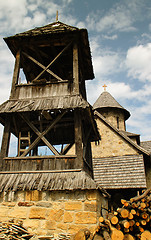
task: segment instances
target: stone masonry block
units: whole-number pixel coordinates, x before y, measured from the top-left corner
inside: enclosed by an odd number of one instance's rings
[[[44,229],[51,230],[55,230],[56,228],[56,221],[54,220],[46,220],[45,224],[42,226]]]
[[[13,210],[9,212],[9,217],[13,218],[26,219],[27,213],[27,209],[25,208],[18,208],[20,209],[14,208]]]
[[[64,223],[73,222],[73,218],[74,214],[73,212],[65,212],[64,215]]]
[[[54,210],[56,209],[51,209],[49,212],[47,219],[50,220],[56,220],[54,221],[59,222],[63,220],[64,210],[62,209]]]
[[[82,210],[82,202],[80,201],[72,201],[70,202],[65,202],[65,210],[71,210],[69,211],[79,210],[77,211]]]
[[[32,220],[34,219],[26,219],[28,220],[24,220],[23,225],[25,228],[31,228],[33,230],[38,228],[40,223],[40,221],[36,219]]]
[[[34,207],[30,209],[29,218],[30,219],[45,219],[47,209],[43,208]]]
[[[57,229],[62,230],[63,230],[67,231],[68,225],[65,223],[57,223]]]
[[[75,223],[78,224],[95,224],[97,221],[97,214],[93,212],[79,212],[75,214]]]
[[[70,224],[68,227],[68,233],[70,234],[74,234],[78,232],[78,231],[82,229],[87,228],[87,225],[81,224],[83,225],[79,224]]]
[[[97,210],[97,206],[96,201],[92,201],[94,202],[85,202],[84,205],[84,211],[96,212]]]

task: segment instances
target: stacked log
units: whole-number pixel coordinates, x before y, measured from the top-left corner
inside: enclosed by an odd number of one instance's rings
[[[26,240],[31,239],[33,235],[29,234],[27,230],[23,227],[21,221],[20,223],[8,222],[2,222],[4,223],[0,223],[0,239],[9,239],[16,240],[14,239]]]
[[[99,234],[100,235],[100,239],[110,240],[119,240],[117,239],[124,240],[140,240],[138,239],[145,240],[151,240],[151,196],[149,195],[151,191],[151,189],[149,189],[140,196],[135,197],[127,201],[123,199],[121,200],[122,206],[121,208],[117,208],[116,212],[110,213],[108,215],[108,219],[105,219],[102,217],[99,218],[100,224],[96,236]],[[93,239],[95,240],[95,239],[95,235]],[[98,236],[96,239],[99,239]]]

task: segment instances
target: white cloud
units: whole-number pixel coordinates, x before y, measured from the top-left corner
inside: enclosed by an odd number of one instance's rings
[[[120,1],[118,4],[116,2],[107,12],[106,11],[104,16],[103,17],[102,12],[98,11],[97,13],[91,13],[87,16],[86,20],[88,28],[92,30],[94,30],[94,29],[99,32],[113,33],[114,32],[123,32],[136,31],[136,27],[134,25],[135,21],[140,18],[140,15],[143,2],[141,0],[135,1],[137,0],[130,1],[132,0],[128,0],[125,2]]]
[[[67,7],[71,2],[73,0],[63,0],[61,5],[56,3],[55,4],[55,0],[47,1],[49,0],[31,0],[7,0],[3,1],[0,1],[0,19],[1,23],[0,28],[0,32],[7,32],[8,35],[29,29],[47,24],[56,20],[56,11],[59,10],[59,19],[61,22],[61,16],[65,17],[64,16],[63,12],[65,8],[68,9]],[[69,19],[69,14],[64,15]],[[72,21],[73,17],[71,16],[70,16]]]
[[[114,40],[118,38],[118,35],[116,34],[112,35],[108,36],[110,35],[105,35],[101,36],[105,39],[112,40]]]
[[[109,50],[110,49],[105,49],[101,46],[98,38],[95,38],[91,39],[91,45],[93,64],[94,68],[95,76],[97,79],[107,78],[112,75],[113,77],[113,74],[118,73],[123,70],[124,63],[124,59],[122,55],[122,53]]]
[[[122,7],[123,6],[119,6],[115,9],[111,9],[108,13],[107,15],[100,19],[101,20],[97,23],[97,27],[98,31],[102,31],[107,30],[111,32],[114,30],[115,31],[127,31],[125,32],[131,31],[136,29],[132,26],[133,21],[132,20],[131,12],[127,9]]]
[[[150,65],[151,59],[151,43],[149,43],[145,45],[141,45],[130,48],[127,53],[126,60],[126,65],[128,69],[128,76],[139,79],[141,81],[151,81],[151,69]]]
[[[21,1],[13,0],[4,0],[6,1],[1,1],[0,6],[0,18],[1,24],[0,31],[2,32],[6,30],[7,29],[9,33],[9,29],[12,29],[17,30],[22,23],[23,22],[19,20],[23,19],[26,16],[27,12],[27,0],[19,0]],[[19,23],[21,24],[18,24]]]

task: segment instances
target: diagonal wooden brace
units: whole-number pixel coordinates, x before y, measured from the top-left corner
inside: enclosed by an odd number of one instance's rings
[[[59,155],[59,153],[47,140],[44,136],[45,135],[50,131],[59,120],[63,117],[66,112],[65,110],[64,112],[57,116],[57,118],[53,120],[53,121],[42,133],[40,132],[39,131],[26,117],[21,114],[20,115],[25,121],[32,129],[38,136],[35,140],[24,152],[21,156],[22,157],[26,156],[40,141],[41,140],[47,145],[52,152],[54,152],[55,155]]]
[[[41,136],[41,134],[39,130],[22,114],[20,114],[21,116],[24,120],[30,127],[41,139],[48,147],[55,155],[59,155],[59,153],[47,140],[44,136]]]
[[[58,76],[49,69],[45,69],[47,68],[42,64],[40,63],[35,59],[26,53],[24,52],[22,52],[24,55],[36,64],[42,68],[50,74],[60,81],[65,81],[63,79]]]
[[[68,49],[72,42],[71,42],[65,47],[64,48],[51,62],[46,66],[48,67],[45,67],[45,68],[33,81],[37,80],[45,71],[47,71],[48,68],[60,57],[63,53],[65,51]]]

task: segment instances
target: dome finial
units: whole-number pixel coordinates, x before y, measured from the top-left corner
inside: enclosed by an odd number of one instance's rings
[[[102,87],[104,88],[104,91],[106,91],[106,89],[107,85],[105,83]]]

